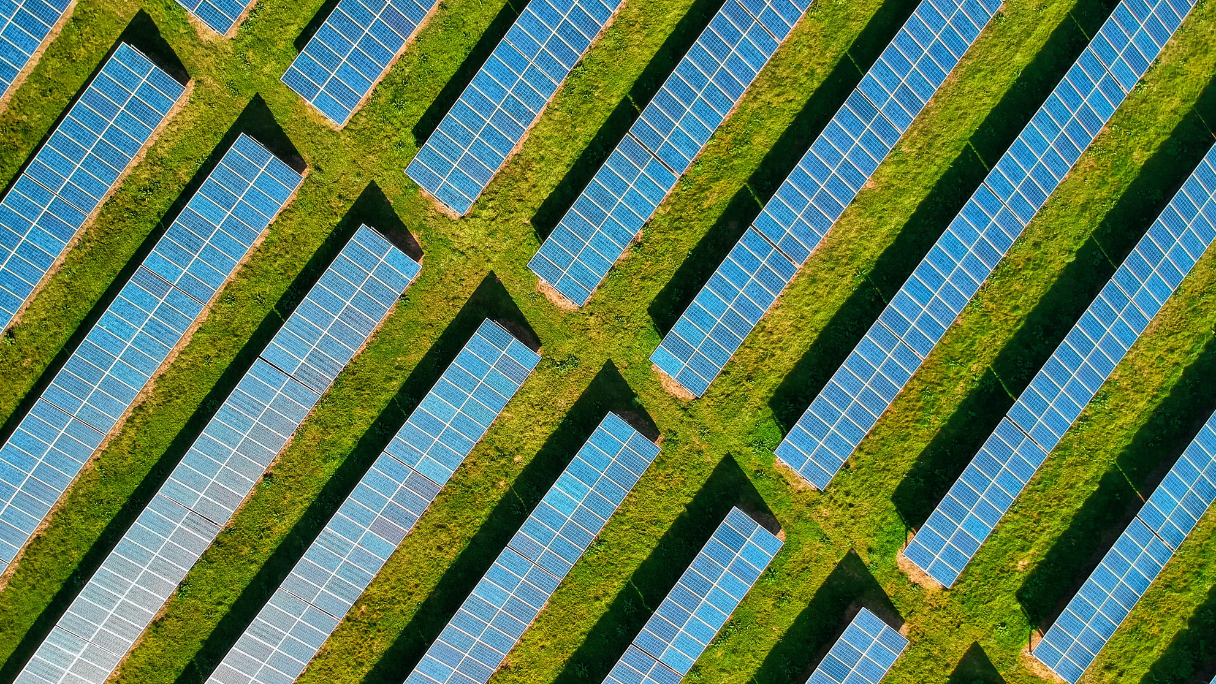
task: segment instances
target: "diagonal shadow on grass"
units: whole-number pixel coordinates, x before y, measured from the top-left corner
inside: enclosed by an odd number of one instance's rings
[[[1148,671],[1140,680],[1140,684],[1207,684],[1216,672],[1216,585],[1209,591],[1205,600],[1188,619],[1186,628],[1176,634],[1163,654],[1150,667]]]
[[[535,346],[535,333],[495,274],[489,273],[470,298],[419,362],[388,405],[378,416],[296,523],[221,619],[187,667],[176,679],[176,684],[200,684],[206,680],[305,552],[404,423],[408,416],[455,358],[484,319],[491,318],[507,326],[529,346]]]
[[[796,618],[767,656],[751,680],[751,684],[803,684],[863,605],[896,629],[902,626],[903,620],[863,561],[854,551],[849,550],[816,591],[811,600]]]
[[[399,684],[416,665],[533,509],[609,411],[617,412],[652,440],[659,434],[657,428],[613,363],[608,361],[583,392],[554,432],[525,467],[467,545],[443,574],[435,588],[417,609],[409,622],[363,680],[364,684]]]
[[[974,642],[964,654],[959,663],[952,672],[946,684],[1007,684],[1001,676],[979,644]]]
[[[293,46],[298,54],[302,52],[312,38],[336,8],[341,0],[325,0],[321,6],[305,26],[293,42]]]
[[[912,0],[886,0],[864,26],[845,53],[810,97],[746,182],[729,201],[725,210],[695,247],[649,306],[648,313],[661,334],[666,335],[716,269],[761,211],[763,203],[770,199],[857,85],[919,3]]]
[[[771,518],[771,513],[758,492],[733,457],[728,455],[720,461],[701,488],[631,576],[627,584],[592,628],[583,642],[567,661],[553,684],[581,684],[586,681],[602,681],[640,630],[733,506],[739,506],[750,513],[758,511]]]

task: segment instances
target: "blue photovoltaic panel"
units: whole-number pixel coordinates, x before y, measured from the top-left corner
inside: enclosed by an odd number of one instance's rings
[[[42,643],[15,681],[21,684],[46,683],[103,684],[197,560],[227,522],[342,368],[383,320],[421,268],[371,228],[361,226],[234,389],[153,498]]]
[[[236,23],[245,13],[255,0],[194,0],[177,0],[177,2],[213,30],[222,35],[227,35],[232,29]]]
[[[407,175],[438,200],[461,215],[465,214],[517,145],[620,4],[621,0],[538,0],[529,4],[406,170]]]
[[[1069,682],[1076,682],[1091,663],[1216,498],[1216,415],[1207,422],[1139,512],[1034,650],[1035,657]]]
[[[733,507],[606,678],[603,684],[676,684],[685,676],[781,548],[784,543],[737,508]]]
[[[282,76],[282,81],[336,125],[345,125],[361,101],[368,95],[427,15],[438,4],[437,0],[404,0],[342,0]]]
[[[809,679],[807,684],[878,684],[886,674],[908,644],[908,640],[889,626],[867,609],[863,607],[854,618]]]
[[[530,270],[567,299],[582,307],[620,255],[696,157],[810,4],[810,0],[727,0],[640,116],[529,263]]]
[[[282,684],[296,679],[420,517],[541,358],[493,321],[485,320],[317,538],[207,681],[211,684]]]
[[[13,559],[104,438],[117,425],[155,373],[186,333],[302,180],[302,176],[271,155],[259,143],[242,135],[231,147],[81,343],[0,450],[0,571]]]
[[[659,452],[659,448],[615,415],[610,412],[550,489],[407,678],[406,684],[485,684],[541,610],[575,562],[583,554]]]
[[[692,394],[701,396],[825,235],[961,59],[1000,6],[1000,0],[923,0],[760,214],[652,355],[651,362]]]
[[[1216,236],[1216,203],[1212,202],[1216,184],[1216,148],[1212,148],[1035,377],[908,546],[905,555],[943,585],[950,586],[1045,459]]]
[[[776,450],[778,457],[816,487],[825,488],[987,278],[1015,240],[1100,131],[1134,84],[1111,74],[1096,38],[1084,51],[909,278]],[[1192,0],[1157,0],[1150,6],[1142,0],[1123,0],[1098,33],[1112,41],[1127,30],[1136,36],[1135,43],[1150,59],[1155,57],[1193,5]],[[1147,61],[1137,66],[1136,79],[1147,69]],[[1124,23],[1130,17],[1136,18],[1138,28]]]
[[[60,21],[71,0],[6,0],[0,3],[0,96],[6,94],[21,72],[27,67],[54,27]]]
[[[184,92],[184,87],[132,47],[121,43],[0,202],[0,332],[8,325],[85,222],[111,190]]]

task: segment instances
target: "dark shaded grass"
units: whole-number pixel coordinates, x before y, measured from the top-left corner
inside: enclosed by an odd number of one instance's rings
[[[293,42],[293,45],[297,53],[302,52],[305,47],[337,6],[341,0],[325,0],[309,22],[307,23]]]
[[[1188,620],[1185,628],[1176,634],[1163,654],[1140,680],[1140,684],[1207,684],[1216,672],[1216,587],[1212,587],[1204,601]]]
[[[950,675],[947,684],[1006,684],[1003,679],[979,644],[973,643]]]

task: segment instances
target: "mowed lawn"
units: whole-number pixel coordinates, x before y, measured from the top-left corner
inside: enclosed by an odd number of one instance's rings
[[[176,55],[194,80],[193,93],[0,346],[0,417],[7,435],[132,268],[160,234],[221,143],[241,130],[299,154],[310,168],[303,187],[211,309],[204,323],[108,446],[81,476],[0,593],[0,683],[11,680],[276,329],[358,223],[409,229],[425,251],[422,274],[363,353],[350,364],[127,660],[117,679],[133,683],[202,682],[484,315],[524,321],[537,335],[545,359],[301,678],[305,682],[400,682],[607,409],[647,414],[663,435],[662,453],[492,681],[599,683],[731,504],[770,510],[785,529],[786,546],[690,675],[694,682],[800,684],[842,628],[849,607],[863,604],[906,622],[911,643],[886,682],[1038,682],[1024,654],[1033,631],[1048,625],[1216,403],[1216,256],[1206,254],[1057,449],[952,591],[922,589],[897,569],[897,552],[1211,143],[1216,119],[1216,4],[1202,0],[1154,66],[826,493],[812,492],[774,464],[773,449],[1116,4],[1111,0],[1010,0],[705,397],[684,403],[663,391],[647,359],[661,337],[912,9],[915,0],[818,0],[586,308],[560,311],[539,294],[526,262],[563,209],[720,4],[714,0],[627,0],[612,25],[572,74],[528,139],[464,220],[444,218],[402,173],[419,144],[524,0],[447,0],[343,131],[335,131],[279,81],[323,0],[260,0],[233,40],[203,37],[173,0],[79,0],[74,16],[0,116],[0,180],[9,183],[98,64],[129,25]],[[1093,682],[1188,682],[1216,669],[1216,518],[1209,512],[1086,677]]]

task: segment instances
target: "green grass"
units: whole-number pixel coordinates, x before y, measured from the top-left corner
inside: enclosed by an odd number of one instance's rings
[[[646,358],[692,294],[678,283],[705,277],[830,115],[915,2],[908,0],[819,0],[583,312],[559,312],[537,293],[526,263],[559,202],[588,173],[671,66],[672,53],[716,8],[711,0],[631,0],[568,81],[524,145],[465,219],[453,222],[439,215],[401,173],[417,148],[412,133],[496,19],[519,8],[482,0],[447,1],[344,131],[335,132],[278,81],[321,0],[261,0],[233,41],[202,40],[173,0],[80,0],[75,16],[0,117],[0,178],[9,181],[136,13],[143,10],[194,78],[194,93],[0,347],[0,414],[11,426],[130,263],[164,228],[159,222],[236,123],[264,136],[285,135],[310,165],[303,187],[148,397],[72,489],[43,535],[32,542],[0,598],[0,681],[10,681],[358,219],[404,225],[425,249],[423,274],[363,354],[349,366],[128,659],[120,681],[199,682],[223,654],[484,314],[526,320],[543,344],[544,361],[305,673],[306,682],[399,682],[600,417],[609,409],[644,411],[664,434],[663,452],[496,676],[494,682],[599,682],[729,504],[771,509],[788,535],[785,549],[690,675],[690,681],[800,684],[853,603],[884,607],[907,621],[913,643],[886,682],[1038,681],[1022,660],[1028,635],[1082,579],[1102,536],[1120,530],[1128,508],[1214,405],[1216,256],[1205,257],[1055,452],[953,591],[928,591],[911,584],[896,566],[896,553],[1032,374],[1125,252],[1211,140],[1216,6],[1203,0],[1165,52],[825,495],[808,490],[774,467],[770,450],[880,310],[1114,3],[1011,0],[702,401],[684,404],[661,390]],[[1183,682],[1216,659],[1209,633],[1216,616],[1216,519],[1208,515],[1111,643],[1088,678],[1095,682]]]

